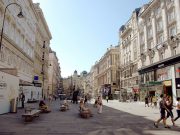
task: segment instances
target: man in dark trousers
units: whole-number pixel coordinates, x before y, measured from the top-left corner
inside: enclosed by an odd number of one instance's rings
[[[22,91],[21,96],[22,108],[24,108],[24,106],[25,96],[23,92]]]

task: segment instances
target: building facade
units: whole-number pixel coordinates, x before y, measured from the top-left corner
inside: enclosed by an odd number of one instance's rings
[[[138,63],[139,59],[138,54],[139,56],[138,39],[138,16],[140,9],[141,8],[138,8],[134,10],[131,17],[125,25],[122,25],[119,31],[120,45],[120,75],[120,100],[126,101],[127,100],[130,98],[135,97],[136,99],[139,94],[139,90],[138,73]]]
[[[114,46],[116,47],[111,46],[111,47],[107,49],[107,51],[104,55],[94,66],[94,86],[95,90],[98,95],[103,94],[104,96],[104,89],[107,88],[108,88],[108,93],[110,98],[117,98],[116,91],[119,91],[119,46]]]
[[[140,56],[139,67],[141,94],[141,98],[143,99],[145,95],[155,95],[159,96],[162,92],[173,97],[173,100],[175,103],[176,97],[180,97],[180,88],[178,87],[180,83],[179,75],[180,63],[180,5],[180,0],[153,0],[145,7],[141,9],[139,16],[139,40]]]
[[[18,8],[15,4],[9,6],[5,15],[4,32],[3,31],[2,44],[0,54],[0,68],[6,69],[7,68],[13,68],[17,70],[17,74],[19,77],[19,85],[28,85],[32,83],[34,63],[34,51],[36,36],[35,38],[36,32],[36,31],[37,14],[33,5],[32,1],[28,1],[23,1],[20,3],[16,2],[22,7],[25,18],[18,18],[17,15],[19,12],[19,6]],[[0,3],[0,26],[2,29],[3,22],[3,18],[5,11],[5,7],[9,4],[11,4],[6,0],[2,0]]]
[[[49,62],[48,74],[49,78],[48,83],[48,95],[57,95],[58,93],[59,88],[60,88],[59,86],[61,77],[61,73],[59,65],[58,59],[55,52],[50,49],[49,54],[49,59],[48,64]]]
[[[48,63],[49,57],[50,41],[52,38],[50,31],[45,18],[42,10],[39,3],[35,3],[37,4],[34,4],[35,9],[38,15],[37,25],[36,34],[36,40],[35,59],[33,59],[37,62],[34,62],[34,68],[35,66],[34,72],[35,70],[34,76],[39,76],[41,84],[42,84],[42,93],[43,97],[47,97],[48,95]]]
[[[20,1],[14,0],[13,2],[5,0],[0,1],[0,27],[4,29],[2,39],[2,44],[0,54],[0,68],[3,70],[8,70],[13,69],[12,71],[16,70],[19,80],[19,84],[20,88],[19,92],[24,92],[26,97],[26,101],[34,98],[39,99],[47,93],[47,86],[48,74],[47,76],[48,63],[49,45],[52,37],[42,11],[38,4],[33,3],[32,0],[26,1]],[[21,10],[22,8],[23,18],[18,18],[17,15]],[[4,27],[3,24],[3,18],[5,15],[4,22]],[[32,93],[37,93],[38,90],[38,96]],[[5,13],[5,8],[7,9]]]

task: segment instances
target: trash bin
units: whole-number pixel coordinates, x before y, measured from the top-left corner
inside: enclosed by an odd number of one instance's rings
[[[10,112],[12,113],[16,113],[17,111],[17,106],[15,98],[14,100],[13,98],[10,102]]]

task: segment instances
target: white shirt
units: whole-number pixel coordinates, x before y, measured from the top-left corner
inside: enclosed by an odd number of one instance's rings
[[[176,104],[176,109],[179,110],[180,110],[180,101],[177,101]],[[178,106],[179,106],[179,107],[178,108]]]

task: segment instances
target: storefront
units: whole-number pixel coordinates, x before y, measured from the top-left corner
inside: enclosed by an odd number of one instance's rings
[[[180,63],[179,63],[175,65],[175,81],[177,94],[177,97],[180,97]]]
[[[180,70],[180,56],[172,58],[156,63],[155,63],[149,66],[147,66],[139,70],[140,78],[140,96],[143,100],[146,95],[154,95],[158,96],[162,93],[173,97],[173,102],[175,102],[178,95],[179,97],[180,93],[180,88],[178,88],[177,84],[179,84],[179,79],[178,79],[180,75],[179,68]]]

